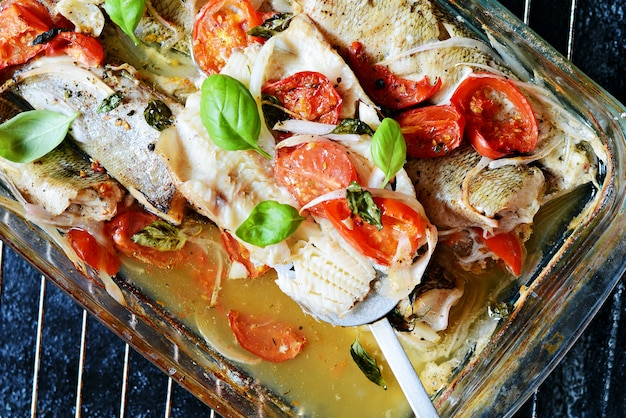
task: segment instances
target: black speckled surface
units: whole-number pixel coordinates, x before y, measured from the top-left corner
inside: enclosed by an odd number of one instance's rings
[[[547,417],[623,417],[626,410],[625,384],[626,380],[626,294],[622,281],[589,327],[531,400],[516,414],[515,418]],[[577,0],[574,18],[573,43],[568,44],[568,24],[572,5],[570,1],[556,0],[532,0],[528,22],[532,28],[565,55],[571,50],[571,58],[576,65],[622,102],[626,102],[626,84],[624,76],[626,65],[626,3],[622,0]],[[0,304],[0,417],[24,417],[30,415],[36,332],[41,279],[39,274],[11,251],[5,249]],[[44,417],[65,417],[74,415],[81,337],[82,309],[50,282],[46,282],[44,327],[37,408],[38,415]],[[125,349],[124,343],[93,318],[88,316],[82,407],[83,417],[112,417],[121,415],[119,410]],[[209,416],[210,410],[183,389],[173,384],[171,411],[166,409],[167,377],[131,349],[126,417],[186,417]],[[508,0],[501,2],[519,16],[524,16],[524,0]]]

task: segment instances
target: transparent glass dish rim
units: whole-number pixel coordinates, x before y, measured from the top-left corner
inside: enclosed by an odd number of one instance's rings
[[[511,416],[548,375],[572,345],[606,299],[626,269],[626,203],[626,138],[626,111],[623,106],[577,69],[497,2],[463,0],[440,2],[485,39],[499,45],[518,60],[526,70],[539,77],[600,135],[609,152],[611,166],[599,204],[590,220],[576,229],[532,276],[525,299],[515,314],[496,334],[477,362],[461,373],[448,391],[434,400],[442,416]],[[123,339],[183,386],[224,416],[291,416],[295,414],[285,402],[221,356],[190,330],[162,310],[158,305],[123,281],[116,282],[124,295],[126,306],[120,304],[92,280],[87,280],[41,231],[4,209],[0,209],[0,235],[3,240]]]

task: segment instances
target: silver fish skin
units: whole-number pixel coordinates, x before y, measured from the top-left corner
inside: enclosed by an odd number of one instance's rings
[[[186,202],[177,191],[166,166],[153,149],[161,132],[149,125],[144,116],[144,112],[151,100],[160,99],[175,114],[183,108],[179,103],[148,88],[124,69],[100,68],[85,68],[64,57],[53,58],[41,57],[14,75],[8,87],[37,109],[50,109],[70,115],[79,112],[80,116],[73,123],[71,129],[73,141],[78,147],[104,167],[106,171],[126,188],[145,207],[162,218],[174,223],[180,223]],[[98,111],[103,101],[115,93],[124,97],[119,106],[107,111]]]
[[[541,170],[535,167],[526,165],[507,165],[493,169],[486,167],[480,169],[481,156],[469,146],[465,146],[444,157],[433,159],[410,159],[404,167],[414,182],[417,198],[424,206],[431,221],[440,229],[445,229],[479,227],[491,231],[508,232],[520,224],[530,223],[540,206],[545,188],[545,179]]]
[[[82,223],[110,220],[116,213],[117,205],[123,198],[126,193],[120,185],[106,174],[95,169],[88,157],[64,140],[62,144],[44,156],[30,163],[15,163],[0,157],[0,169],[4,174],[3,179],[12,184],[27,202],[43,208],[51,218],[58,223],[63,219],[70,223],[78,220]],[[0,124],[23,111],[28,110],[12,97],[0,96]]]

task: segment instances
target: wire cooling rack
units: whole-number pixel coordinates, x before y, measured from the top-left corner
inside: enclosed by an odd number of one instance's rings
[[[3,248],[0,242],[0,392],[0,417],[70,416],[105,417],[220,417],[217,413],[191,395],[112,333],[8,248]],[[517,414],[516,418],[555,416],[554,411],[563,416],[581,416],[583,410],[592,411],[588,416],[617,416],[626,407],[624,399],[615,399],[615,383],[624,380],[624,327],[621,321],[624,299],[624,284],[620,283],[597,319],[606,330],[601,334],[604,338],[598,343],[594,330],[585,334],[564,361],[566,365],[555,370],[556,377],[549,380]],[[575,42],[576,19],[593,17],[582,11],[601,5],[618,18],[625,13],[620,1],[566,0],[514,0],[502,0],[503,4],[527,23],[568,58],[572,58],[577,50]],[[580,368],[596,360],[598,369],[598,397],[585,398],[585,376]],[[598,358],[589,355],[589,347],[599,351]],[[600,82],[617,79],[609,76]],[[557,405],[550,409],[547,404]]]

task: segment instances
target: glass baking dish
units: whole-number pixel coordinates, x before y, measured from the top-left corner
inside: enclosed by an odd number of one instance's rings
[[[626,268],[625,207],[625,141],[624,133],[626,110],[495,1],[452,1],[442,3],[482,37],[500,45],[537,78],[541,78],[550,89],[595,130],[608,149],[610,159],[601,189],[597,191],[591,216],[571,230],[565,227],[551,248],[541,248],[535,262],[537,267],[518,280],[525,292],[512,292],[509,299],[518,308],[498,329],[478,360],[466,366],[446,390],[438,393],[434,400],[442,416],[504,416],[512,414],[547,376],[595,314]],[[122,278],[115,279],[127,304],[121,305],[102,287],[80,273],[42,231],[8,211],[1,210],[0,236],[6,242],[118,335],[174,379],[224,416],[293,416],[299,413],[281,395],[262,385],[254,377],[223,357],[190,328],[169,313],[167,309]]]

